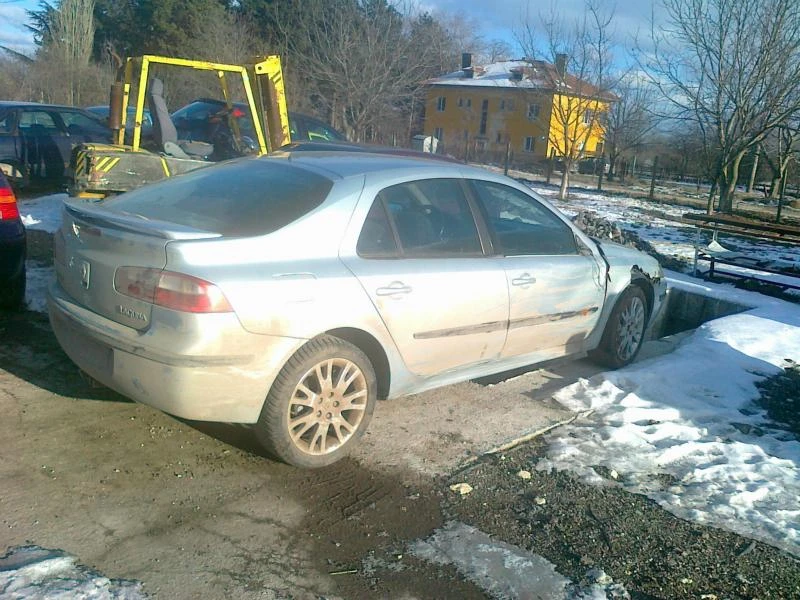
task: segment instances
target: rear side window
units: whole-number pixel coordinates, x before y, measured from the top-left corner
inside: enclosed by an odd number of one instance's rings
[[[15,121],[14,116],[14,112],[10,110],[4,111],[0,110],[0,133],[12,133],[14,129]]]
[[[106,206],[113,211],[135,214],[154,220],[164,221],[232,237],[245,237],[271,233],[298,219],[322,204],[333,185],[331,180],[283,161],[276,161],[252,158],[200,169],[129,192],[107,202]]]
[[[377,200],[384,204],[395,226],[402,250],[405,257],[450,257],[482,255],[482,248],[472,213],[458,179],[429,179],[404,183],[386,188],[378,194]]]

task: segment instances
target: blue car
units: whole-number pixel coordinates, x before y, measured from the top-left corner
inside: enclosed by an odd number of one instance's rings
[[[21,307],[24,300],[26,285],[25,259],[26,255],[26,232],[21,220],[14,192],[2,172],[0,170],[0,309],[17,309]]]

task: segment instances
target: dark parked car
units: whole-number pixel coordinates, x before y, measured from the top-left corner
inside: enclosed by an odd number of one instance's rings
[[[180,139],[212,143],[220,133],[227,133],[228,122],[225,117],[226,105],[220,100],[204,98],[195,101],[175,111],[171,116]],[[314,141],[347,141],[345,135],[315,118],[302,114],[290,112],[289,117],[291,137],[293,141],[309,140]],[[242,135],[255,138],[247,104],[234,103],[232,116],[237,119]]]
[[[0,309],[14,309],[21,306],[25,296],[26,280],[25,262],[26,252],[26,235],[24,227],[21,221],[15,195],[3,174],[0,170]]]
[[[106,125],[108,120],[110,109],[108,105],[89,106],[85,109],[101,119]],[[149,135],[153,124],[152,117],[149,109],[145,108],[143,112],[142,129],[143,135]],[[127,107],[126,130],[128,131],[133,130],[136,110],[134,106]]]
[[[13,181],[23,183],[43,183],[50,184],[61,183],[68,167],[72,148],[79,143],[90,142],[111,142],[111,132],[97,116],[87,111],[73,107],[20,102],[0,101],[0,165]]]

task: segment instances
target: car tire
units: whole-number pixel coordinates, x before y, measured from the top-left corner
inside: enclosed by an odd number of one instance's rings
[[[24,265],[19,273],[10,279],[5,286],[0,287],[0,308],[7,310],[18,310],[22,308],[24,301],[26,289],[26,273]]]
[[[630,364],[636,357],[642,346],[648,319],[648,311],[647,302],[643,290],[635,285],[631,285],[621,294],[612,311],[606,326],[599,346],[588,355],[595,362],[604,366],[616,369]]]
[[[373,413],[377,394],[377,381],[371,362],[359,348],[339,338],[325,335],[313,339],[300,348],[287,362],[279,373],[268,394],[259,419],[254,428],[256,436],[263,447],[274,457],[293,466],[308,468],[324,467],[344,458],[356,444],[366,429]]]

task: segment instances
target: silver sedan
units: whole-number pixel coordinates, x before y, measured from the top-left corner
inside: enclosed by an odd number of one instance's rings
[[[565,356],[589,354],[607,366],[618,367],[633,361],[666,292],[661,268],[652,257],[623,247],[591,240],[543,199],[509,178],[454,163],[385,155],[297,152],[220,164],[135,190],[99,205],[76,201],[65,204],[62,226],[55,236],[56,280],[49,289],[49,314],[56,336],[69,357],[91,377],[133,399],[182,418],[251,424],[266,449],[278,459],[303,467],[322,467],[343,457],[365,431],[378,398],[391,398]]]

